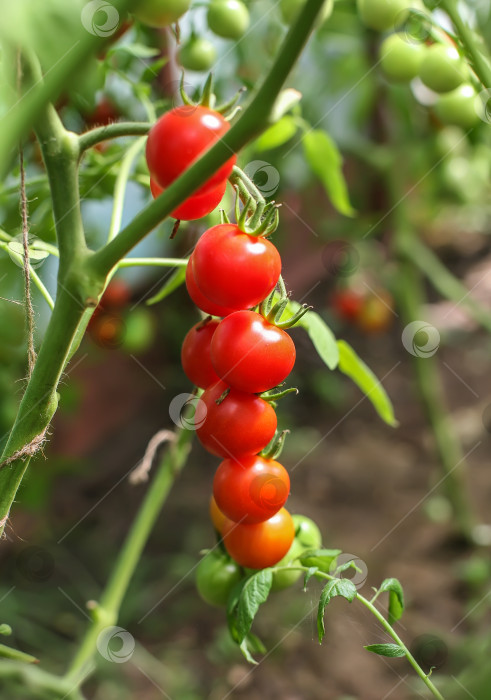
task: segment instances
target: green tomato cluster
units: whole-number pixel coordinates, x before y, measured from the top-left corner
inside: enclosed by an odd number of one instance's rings
[[[434,43],[429,46],[408,36],[404,32],[396,31],[381,42],[379,55],[381,68],[388,80],[397,83],[406,83],[418,77],[426,87],[438,94],[434,110],[441,123],[460,126],[466,129],[471,128],[479,122],[478,97],[472,85],[468,82],[470,72],[467,64],[455,46],[449,43]],[[357,0],[358,12],[363,23],[370,28],[383,32],[400,29],[407,19],[412,7],[411,0]]]

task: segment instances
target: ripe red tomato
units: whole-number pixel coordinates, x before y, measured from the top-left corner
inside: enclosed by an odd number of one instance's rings
[[[238,457],[245,454],[255,454],[262,450],[272,439],[276,431],[277,421],[275,411],[269,403],[251,393],[246,393],[232,389],[219,405],[216,402],[229,386],[220,381],[206,389],[200,398],[206,409],[205,417],[196,431],[199,439],[203,446],[212,454],[223,457]]]
[[[256,312],[244,310],[229,315],[220,323],[214,334],[211,345],[211,357],[213,366],[216,372],[228,385],[245,392],[260,393],[276,386],[286,378],[294,366],[296,354],[294,343],[288,334],[270,323],[262,316]]]
[[[173,218],[186,221],[199,219],[211,213],[220,203],[224,195],[227,181],[225,179],[222,183],[205,193],[193,195],[187,199],[174,210],[170,213]],[[150,187],[153,197],[156,198],[164,191],[152,178],[150,181]]]
[[[146,149],[147,164],[152,178],[163,188],[167,187],[177,178],[196,160],[228,131],[230,125],[221,114],[207,107],[184,105],[173,109],[163,115],[156,123],[149,132]],[[236,161],[236,156],[232,155],[195,193],[200,194],[213,189],[227,179]]]
[[[199,239],[193,254],[193,270],[196,282],[203,294],[217,303],[231,307],[237,310],[250,308],[261,302],[274,288],[278,281],[281,271],[281,259],[276,247],[266,239],[246,234],[235,224],[221,224],[208,229]]]
[[[210,518],[215,529],[222,536],[224,531],[227,519],[226,517],[217,506],[214,496],[212,495],[210,499],[209,510]]]
[[[219,324],[217,320],[210,320],[205,323],[201,322],[192,327],[185,337],[181,349],[181,361],[184,372],[193,384],[204,389],[210,385],[216,383],[219,379],[214,370],[211,362],[210,349],[211,340],[214,333]]]
[[[216,304],[208,299],[201,292],[197,286],[194,277],[192,266],[192,261],[193,255],[191,255],[186,268],[186,276],[185,280],[188,293],[193,302],[199,309],[208,314],[215,316],[226,316],[235,310]]]
[[[271,518],[261,523],[250,524],[227,521],[224,536],[224,544],[231,557],[241,566],[256,569],[261,569],[273,566],[283,558],[288,551],[294,539],[295,527],[291,516],[287,509],[283,508]]]
[[[236,522],[247,523],[258,523],[269,519],[282,508],[288,497],[290,489],[290,479],[287,471],[279,462],[256,455],[244,455],[234,459],[225,459],[219,466],[215,474],[213,485],[213,492],[217,506],[225,516]]]
[[[364,301],[362,295],[355,291],[350,289],[340,289],[335,292],[332,297],[332,306],[333,308],[339,316],[347,320],[355,320],[361,311]]]

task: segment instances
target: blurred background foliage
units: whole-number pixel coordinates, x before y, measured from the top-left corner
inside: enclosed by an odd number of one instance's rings
[[[292,471],[291,511],[307,513],[319,523],[328,544],[356,554],[368,564],[368,585],[377,585],[386,574],[400,577],[408,596],[408,612],[400,631],[422,663],[446,678],[448,698],[474,697],[489,698],[489,526],[478,525],[473,547],[456,535],[431,432],[417,395],[410,355],[400,342],[403,326],[397,301],[400,270],[393,243],[396,208],[416,239],[424,242],[467,287],[470,295],[490,313],[491,127],[484,120],[468,131],[440,122],[417,81],[410,86],[391,85],[375,65],[381,36],[362,27],[353,2],[338,0],[329,20],[318,28],[288,84],[302,93],[302,100],[281,123],[244,149],[238,161],[265,195],[282,203],[280,227],[273,240],[282,253],[286,283],[296,299],[313,305],[339,337],[346,338],[382,380],[393,401],[400,428],[384,426],[356,388],[343,376],[324,368],[301,329],[293,331],[299,357],[291,383],[300,388],[300,397],[287,399],[279,406],[279,425],[293,429],[282,459]],[[167,411],[171,397],[190,389],[179,365],[180,342],[198,315],[181,287],[159,304],[146,304],[169,278],[169,270],[134,268],[119,271],[60,387],[60,409],[44,452],[31,466],[0,552],[0,620],[13,626],[12,643],[40,658],[48,669],[61,672],[86,623],[85,602],[98,596],[145,488],[129,486],[126,476],[140,460],[149,439],[160,427],[173,427]],[[271,598],[257,624],[272,653],[252,672],[227,637],[222,612],[206,609],[195,593],[191,572],[201,549],[214,541],[207,513],[214,461],[196,445],[135,574],[120,622],[138,641],[130,664],[114,664],[98,659],[99,674],[87,684],[85,696],[99,700],[172,697],[181,700],[236,698],[375,700],[392,695],[402,700],[419,695],[405,669],[366,654],[361,645],[380,640],[364,613],[339,604],[328,613],[328,636],[322,650],[314,643],[315,591],[288,590]],[[0,437],[4,444],[21,395],[26,375],[22,269],[12,257],[10,238],[20,235],[19,171],[12,143],[12,45],[30,46],[46,69],[63,65],[66,54],[87,51],[87,60],[71,72],[55,102],[65,125],[77,132],[117,120],[148,120],[150,102],[158,114],[174,104],[180,75],[173,32],[152,30],[129,21],[120,37],[94,52],[92,35],[80,29],[82,2],[2,2],[2,110],[7,123],[0,150],[12,166],[0,190],[0,229],[8,234],[0,250]],[[476,524],[489,519],[490,339],[463,307],[440,297],[429,279],[419,317],[437,328],[442,339],[437,356],[448,405],[447,421],[468,455],[465,479]],[[239,87],[254,87],[270,63],[286,30],[279,9],[266,0],[250,0],[251,31],[238,43],[215,37],[207,27],[205,6],[197,2],[180,24],[182,42],[194,32],[212,42],[218,54],[213,69],[218,99],[228,99]],[[88,245],[102,245],[109,225],[115,181],[131,138],[102,144],[85,155],[79,172]],[[31,237],[52,244],[55,238],[47,180],[35,137],[26,132],[24,146]],[[220,219],[216,212],[206,220],[182,225],[176,240],[169,241],[172,221],[164,222],[132,252],[136,256],[186,256],[203,230]],[[139,153],[126,194],[123,225],[151,199],[144,156]],[[330,177],[321,178],[315,156],[306,149],[304,133],[324,131],[331,158],[324,163]],[[55,294],[56,257],[40,255],[34,267],[49,291]],[[46,302],[34,288],[37,342],[41,342],[50,313]],[[489,6],[479,3],[467,9],[490,38]],[[192,94],[204,83],[203,74],[186,71],[185,87]],[[28,697],[26,688],[8,686],[3,697]],[[395,201],[390,182],[403,182]],[[232,192],[228,192],[223,208],[232,210]]]

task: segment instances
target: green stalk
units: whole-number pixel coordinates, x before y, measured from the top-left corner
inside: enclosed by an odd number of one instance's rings
[[[79,143],[80,153],[106,140],[127,136],[146,136],[152,125],[146,122],[116,122],[105,126],[98,127],[84,133],[79,136]]]
[[[147,492],[147,493],[119,555],[109,580],[97,608],[93,611],[94,619],[84,637],[65,677],[66,681],[74,682],[85,674],[87,667],[95,652],[97,639],[102,630],[109,625],[114,625],[117,620],[123,599],[148,538],[176,477],[184,466],[189,452],[193,431],[181,430],[175,443],[171,444],[160,465],[157,473]]]
[[[139,258],[135,257],[133,258],[126,258],[120,261],[117,265],[118,268],[124,268],[138,266],[174,267],[186,267],[188,263],[188,258]]]
[[[476,40],[471,29],[463,20],[458,11],[456,0],[441,0],[440,6],[449,16],[455,28],[459,38],[466,52],[471,60],[474,71],[485,88],[491,88],[491,67],[487,59],[483,55],[477,45]]]
[[[107,240],[108,242],[115,238],[119,231],[121,225],[125,194],[127,184],[133,163],[145,144],[145,139],[139,139],[129,148],[122,161],[119,170],[116,180],[114,190],[114,196],[112,214]]]
[[[390,624],[373,604],[375,597],[370,601],[356,592],[355,599],[369,609],[374,616],[380,623],[384,629],[403,651],[407,660],[421,679],[432,693],[439,700],[444,700],[443,696],[435,686],[428,675],[425,673],[409,650]],[[273,567],[271,571],[294,570],[300,570],[305,573],[309,572],[309,568],[299,564],[280,567]],[[317,578],[331,580],[340,580],[336,577],[321,571],[317,571],[314,575]]]
[[[154,228],[191,193],[196,189],[235,153],[239,151],[268,125],[278,95],[283,84],[288,76],[309,36],[322,6],[322,0],[308,0],[301,12],[296,23],[292,26],[270,71],[260,88],[238,120],[224,136],[191,167],[182,175],[156,200],[140,212],[131,223],[123,229],[116,238],[94,255],[90,263],[91,269],[101,275],[105,275],[147,234]]]

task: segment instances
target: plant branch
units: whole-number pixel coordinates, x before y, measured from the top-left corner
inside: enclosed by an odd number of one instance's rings
[[[94,619],[84,637],[65,677],[66,681],[74,682],[83,676],[96,650],[97,639],[103,628],[116,623],[123,599],[148,538],[162,507],[177,476],[186,463],[193,432],[188,430],[181,430],[175,443],[171,444],[163,458],[124,543],[114,567],[110,578],[98,604],[92,611]]]
[[[373,604],[374,597],[371,601],[356,592],[355,599],[369,609],[389,635],[404,652],[405,657],[421,679],[432,693],[439,700],[444,700],[442,695],[432,682],[429,677],[420,666],[409,650],[390,624]],[[298,570],[307,573],[309,568],[300,564],[279,567],[274,567],[270,570],[274,572]],[[339,580],[339,578],[322,571],[316,571],[314,575],[316,578],[330,580]]]
[[[165,191],[159,198],[142,210],[119,234],[116,238],[95,254],[90,263],[93,270],[100,274],[105,275],[146,235],[154,228],[193,192],[224,163],[233,153],[237,153],[249,141],[268,125],[270,116],[281,88],[302,50],[314,25],[322,6],[322,0],[308,0],[295,23],[288,32],[281,49],[268,75],[247,108],[227,133],[208,151],[170,186]]]
[[[188,258],[139,258],[135,257],[133,258],[126,258],[120,261],[117,265],[118,268],[124,268],[136,266],[146,266],[169,267],[186,267],[188,263]]]
[[[455,0],[441,0],[440,6],[449,16],[455,28],[463,47],[470,58],[474,71],[485,88],[491,88],[491,67],[488,61],[480,51],[475,38],[471,29],[463,20],[458,10],[457,4]]]
[[[128,136],[146,136],[152,125],[146,122],[117,122],[92,129],[78,136],[79,148],[81,154],[88,149],[104,141],[111,139]]]
[[[138,139],[128,150],[121,163],[114,187],[114,197],[112,215],[107,240],[108,242],[115,238],[119,231],[121,225],[126,189],[132,166],[134,161],[145,144],[145,139]]]
[[[458,305],[462,305],[471,317],[491,334],[491,313],[472,298],[468,289],[445,267],[434,253],[422,242],[416,236],[412,236],[410,240],[403,239],[399,249],[426,277],[431,285],[443,296]]]

